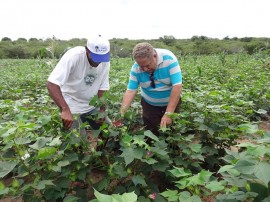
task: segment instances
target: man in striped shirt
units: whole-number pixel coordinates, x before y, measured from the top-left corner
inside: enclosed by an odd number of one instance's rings
[[[143,118],[145,129],[150,130],[157,135],[159,134],[159,127],[166,127],[172,123],[172,120],[169,114],[179,112],[180,104],[180,97],[182,90],[182,76],[180,66],[176,57],[170,50],[153,48],[151,44],[147,43],[138,43],[133,50],[133,57],[135,62],[131,69],[127,91],[125,92],[120,110],[121,115],[124,115],[130,106],[134,99],[140,85],[141,93],[141,101],[143,112]]]

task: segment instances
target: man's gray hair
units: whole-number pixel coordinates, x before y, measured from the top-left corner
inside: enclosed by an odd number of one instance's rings
[[[142,42],[144,43],[138,43],[134,48],[132,53],[133,57],[135,60],[139,58],[146,58],[146,57],[150,59],[153,58],[154,53],[154,49],[152,45],[146,42]]]

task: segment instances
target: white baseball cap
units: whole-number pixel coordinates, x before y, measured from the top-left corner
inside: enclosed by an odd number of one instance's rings
[[[91,58],[92,58],[94,62],[109,62],[110,58],[110,44],[108,40],[108,39],[103,38],[101,35],[98,35],[98,36],[91,38],[90,37],[87,41],[87,48],[89,49]]]

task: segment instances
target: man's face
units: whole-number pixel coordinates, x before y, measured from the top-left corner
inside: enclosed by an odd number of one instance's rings
[[[156,61],[156,55],[154,55],[151,59],[147,57],[145,58],[140,58],[136,59],[137,64],[139,65],[141,70],[147,72],[151,73],[155,71],[157,62]]]
[[[94,62],[92,58],[89,50],[87,49],[89,48],[86,48],[86,52],[87,56],[89,62],[92,67],[96,67],[101,63],[99,62]]]

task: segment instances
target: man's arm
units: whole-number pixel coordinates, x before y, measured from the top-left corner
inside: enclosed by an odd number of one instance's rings
[[[73,122],[73,117],[70,111],[70,109],[69,107],[65,101],[62,94],[60,87],[57,85],[48,81],[46,85],[49,92],[50,97],[51,97],[58,107],[60,108],[61,112],[61,118],[65,127],[65,128],[69,128],[72,126]]]
[[[120,110],[120,114],[123,115],[126,113],[134,99],[136,94],[137,94],[137,90],[131,91],[133,90],[127,90],[124,95],[123,97],[122,104]]]
[[[177,85],[173,86],[170,96],[168,105],[166,109],[166,112],[169,113],[174,113],[174,112],[179,101],[182,90],[182,84]],[[172,120],[168,115],[168,114],[165,113],[162,118],[161,120],[160,127],[166,127],[166,126],[171,124]]]

